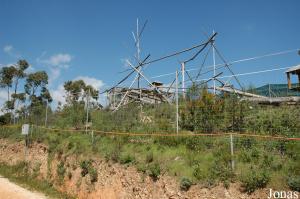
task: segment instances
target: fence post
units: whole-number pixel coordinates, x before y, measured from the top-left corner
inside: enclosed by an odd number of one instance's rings
[[[175,92],[176,100],[176,130],[177,136],[179,131],[179,126],[178,121],[179,123],[178,119],[179,121],[178,105],[178,72],[176,69],[176,92],[175,90],[176,94]]]
[[[87,133],[88,128],[88,124],[89,116],[88,118],[89,114],[89,100],[90,94],[90,90],[89,88],[86,100],[86,122],[85,133]]]
[[[231,132],[230,137],[230,141],[231,155],[231,163],[232,171],[234,171],[235,164],[234,163],[234,155],[233,140],[233,136]]]

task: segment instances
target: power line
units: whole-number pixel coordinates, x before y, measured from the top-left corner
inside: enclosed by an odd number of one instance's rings
[[[241,76],[250,75],[262,73],[271,72],[280,70],[284,70],[289,68],[291,67],[283,67],[281,68],[270,69],[266,70],[256,71],[244,73],[234,74],[236,75],[230,75],[218,77],[219,79],[222,78],[228,78],[236,76]],[[203,79],[199,80],[195,80],[197,81],[201,81],[210,80],[208,79]],[[188,79],[187,81],[189,81]]]
[[[267,57],[276,56],[291,53],[297,51],[299,51],[300,49],[294,49],[290,50],[287,50],[274,53],[267,54],[259,56],[252,57],[248,58],[244,58],[242,59],[229,62],[226,63],[229,65],[231,65],[237,63],[248,61],[259,59]],[[175,72],[171,72],[173,73],[167,73],[154,76],[150,77],[153,78],[158,78],[166,76],[175,75]],[[215,66],[217,67],[216,70],[217,70],[225,66],[225,64],[221,63],[223,64],[216,64]],[[187,71],[199,70],[199,67],[193,67],[195,68],[189,68],[185,70]],[[209,65],[204,68],[212,68],[213,66],[214,65]]]

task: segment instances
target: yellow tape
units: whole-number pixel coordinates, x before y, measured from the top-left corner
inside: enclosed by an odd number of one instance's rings
[[[232,134],[232,135],[240,137],[253,137],[266,139],[285,140],[293,140],[300,141],[300,138],[290,137],[277,136],[261,135],[254,134],[236,133],[237,132],[229,133],[200,133],[196,134],[188,133],[181,133],[177,134],[171,133],[133,133],[127,132],[129,133],[123,132],[109,132],[97,130],[93,130],[91,129],[88,131],[94,131],[95,133],[99,133],[109,135],[116,135],[135,136],[144,136],[163,137],[179,137],[177,136],[184,137],[190,137],[209,136],[215,137],[218,136],[228,136]],[[66,129],[48,128],[40,126],[37,126],[37,127],[48,130],[52,131],[56,131],[71,132],[85,131],[86,130],[74,129]]]

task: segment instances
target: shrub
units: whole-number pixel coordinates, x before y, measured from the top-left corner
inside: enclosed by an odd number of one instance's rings
[[[155,181],[157,180],[159,176],[161,171],[160,167],[158,163],[154,163],[156,164],[151,164],[149,167],[150,174],[148,175]]]
[[[96,169],[91,166],[89,168],[89,173],[91,182],[93,183],[98,181],[98,174],[96,170]]]
[[[186,191],[188,191],[192,184],[192,182],[189,178],[185,177],[183,177],[180,182],[180,189]]]
[[[146,158],[146,163],[150,163],[153,162],[153,152],[151,151],[147,153]]]
[[[61,180],[62,179],[64,178],[64,173],[65,175],[66,170],[64,166],[64,163],[62,162],[60,162],[57,167],[57,173]]]
[[[135,160],[135,158],[129,154],[127,154],[120,157],[120,163],[122,164],[126,164],[133,163]]]
[[[291,176],[293,177],[289,177],[287,183],[290,188],[294,191],[296,191],[300,192],[300,176]]]
[[[82,168],[81,173],[82,177],[86,176],[89,172],[89,168],[91,163],[89,160],[85,160],[80,163],[81,170]]]
[[[90,179],[92,183],[95,182],[97,182],[98,178],[98,174],[95,168],[93,168],[91,160],[86,160],[82,161],[80,165],[82,170],[81,173],[82,177],[86,176],[88,174],[90,175]]]
[[[263,188],[266,186],[270,179],[270,177],[269,172],[268,174],[266,170],[257,170],[251,169],[245,173],[241,178],[242,185],[247,193],[251,193],[255,191],[255,190],[259,188]]]

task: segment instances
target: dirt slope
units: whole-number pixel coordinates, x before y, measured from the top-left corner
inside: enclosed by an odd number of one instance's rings
[[[148,176],[138,172],[134,167],[126,167],[122,165],[110,163],[98,157],[92,157],[93,163],[93,167],[96,168],[98,175],[98,182],[91,183],[89,174],[84,177],[81,176],[81,169],[79,165],[81,160],[88,157],[80,157],[72,155],[57,154],[51,161],[48,161],[47,145],[34,143],[29,151],[28,160],[33,168],[39,165],[39,177],[47,180],[51,182],[60,190],[76,197],[81,198],[101,198],[105,199],[134,198],[190,198],[213,199],[230,199],[234,198],[238,199],[255,198],[267,198],[268,189],[259,190],[250,195],[241,192],[239,184],[231,184],[229,189],[225,189],[222,185],[217,186],[211,189],[204,188],[199,185],[193,185],[188,192],[179,190],[179,183],[172,177],[166,175],[160,176],[159,180],[155,182]],[[0,138],[0,163],[4,162],[7,164],[14,164],[20,161],[24,160],[24,145],[22,142],[16,143],[10,143],[6,140]],[[66,170],[63,181],[60,181],[57,172],[57,165],[63,161]]]
[[[11,199],[46,199],[46,196],[40,193],[32,192],[25,189],[11,182],[7,179],[0,176],[0,198]]]

